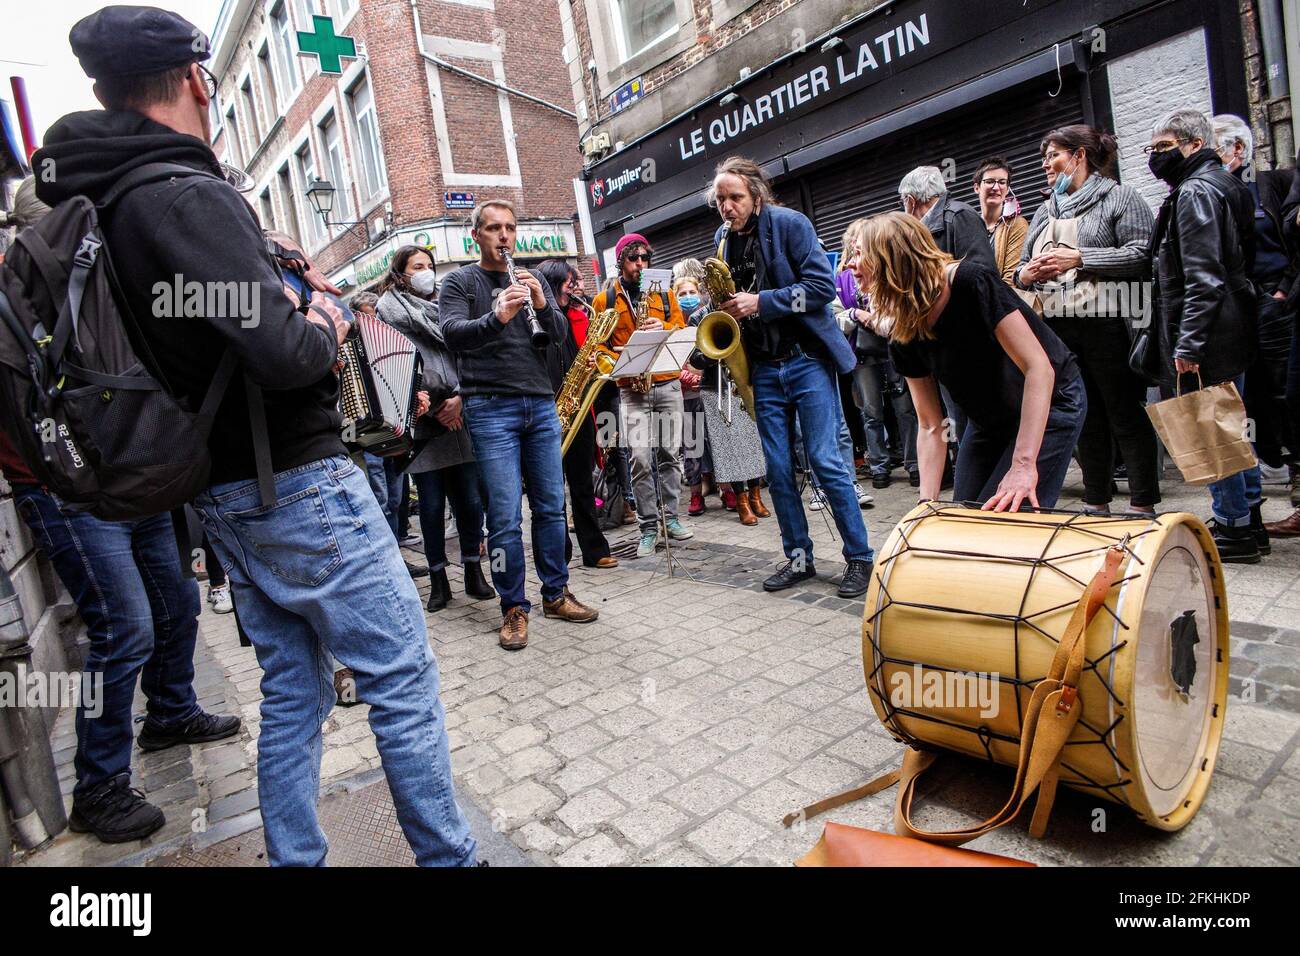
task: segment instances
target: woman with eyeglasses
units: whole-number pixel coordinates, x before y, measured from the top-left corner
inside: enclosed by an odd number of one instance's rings
[[[1117,144],[1113,135],[1082,124],[1053,129],[1041,140],[1040,149],[1049,195],[1030,223],[1014,285],[1031,293],[1040,314],[1078,360],[1088,398],[1088,414],[1076,449],[1084,480],[1083,508],[1090,513],[1109,513],[1113,494],[1117,447],[1127,469],[1130,512],[1153,512],[1160,497],[1157,438],[1144,409],[1147,383],[1129,367],[1130,324],[1150,315],[1151,284],[1144,280],[1154,217],[1139,192],[1114,180]]]
[[[1012,284],[1020,261],[1029,224],[1020,214],[1020,205],[1011,188],[1011,164],[1001,156],[992,156],[983,160],[976,169],[973,187],[980,204],[980,213],[987,229],[999,273],[1005,282]]]

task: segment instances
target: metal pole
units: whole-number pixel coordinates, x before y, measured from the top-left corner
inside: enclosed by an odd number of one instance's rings
[[[1282,6],[1281,0],[1259,0],[1259,17],[1265,72],[1269,99],[1273,100],[1289,96],[1288,68]]]

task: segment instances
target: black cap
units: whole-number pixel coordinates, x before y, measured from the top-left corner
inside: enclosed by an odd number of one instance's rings
[[[210,40],[198,28],[177,14],[154,7],[118,5],[105,7],[75,23],[69,34],[70,45],[84,72],[91,78],[150,74],[208,59],[210,55]]]

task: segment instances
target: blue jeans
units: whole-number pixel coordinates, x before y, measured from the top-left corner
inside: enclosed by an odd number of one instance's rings
[[[1053,508],[1057,502],[1087,414],[1087,396],[1082,377],[1078,377],[1062,388],[1060,397],[1054,400],[1050,409],[1036,464],[1038,473],[1037,497],[1040,508]],[[993,496],[1011,465],[1016,437],[995,434],[981,428],[973,420],[969,420],[958,451],[954,476],[954,500],[983,503]],[[1021,507],[1031,507],[1027,501]]]
[[[549,396],[500,396],[474,395],[464,397],[464,416],[469,426],[478,467],[487,498],[488,550],[493,581],[500,596],[503,613],[517,606],[529,613],[532,604],[525,598],[525,568],[522,531],[523,481],[527,485],[535,545],[534,560],[542,585],[542,599],[549,601],[560,599],[568,582],[563,466],[561,452],[562,436],[554,400]]]
[[[828,362],[799,354],[783,362],[755,362],[752,374],[759,433],[768,468],[769,490],[779,523],[784,553],[788,559],[813,562],[813,543],[809,535],[807,520],[795,481],[791,450],[797,421],[815,481],[827,499],[843,542],[845,560],[873,560],[874,556],[853,486],[852,451],[850,443],[846,465],[841,438],[847,436],[836,377]]]
[[[917,471],[916,444],[918,426],[910,392],[888,359],[872,359],[859,364],[854,371],[855,390],[860,403],[867,444],[867,460],[872,476],[888,475],[890,471],[890,453],[885,424],[886,402],[892,403],[899,432],[899,445],[903,449],[904,467],[910,473]]]
[[[382,512],[387,516],[388,495],[388,480],[385,465],[385,459],[367,452],[363,452],[363,457],[366,465],[368,482],[374,494]]]
[[[1209,484],[1212,501],[1212,512],[1217,523],[1230,527],[1248,527],[1250,523],[1250,509],[1262,503],[1262,477],[1258,464],[1239,473]],[[1244,393],[1244,374],[1235,380],[1238,391]]]
[[[61,511],[56,497],[34,486],[14,486],[18,510],[76,604],[87,629],[90,645],[83,670],[87,681],[102,673],[102,710],[93,718],[79,705],[76,716],[78,743],[74,763],[77,780],[73,794],[79,796],[101,783],[130,769],[130,754],[133,741],[132,702],[139,676],[150,726],[161,730],[187,721],[201,712],[192,685],[200,599],[196,580],[182,576],[172,520],[167,514],[126,522],[107,522],[84,513]]]
[[[382,511],[393,535],[400,540],[398,525],[404,485],[404,471],[401,464],[405,461],[401,456],[382,458],[385,484],[385,494],[382,506]]]
[[[482,530],[484,515],[479,489],[479,473],[474,461],[411,475],[417,490],[419,505],[419,518],[427,563],[431,572],[443,570],[447,565],[445,550],[446,502],[450,498],[456,519],[462,565],[480,560],[479,548],[483,538]]]
[[[275,474],[277,503],[263,508],[254,480],[215,485],[196,499],[195,506],[229,576],[241,618],[263,671],[258,764],[259,792],[269,858],[272,865],[324,865],[328,845],[317,818],[323,723],[336,701],[329,655],[354,671],[358,696],[370,705],[369,719],[400,823],[420,865],[474,865],[475,841],[455,799],[436,660],[430,650],[420,598],[362,470],[349,458],[336,455]]]

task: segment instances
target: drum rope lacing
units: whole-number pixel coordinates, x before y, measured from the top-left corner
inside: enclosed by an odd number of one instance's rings
[[[952,510],[952,503],[928,502],[928,513],[899,523],[898,532],[904,545],[877,563],[875,571],[883,601],[867,620],[876,663],[867,679],[868,691],[880,702],[888,724],[910,746],[920,750],[933,749],[904,731],[897,716],[929,721],[977,736],[989,762],[994,762],[990,742],[995,739],[1019,747],[1020,738],[995,732],[984,725],[974,728],[928,714],[897,707],[875,687],[877,676],[886,663],[915,666],[920,662],[885,656],[876,637],[875,621],[891,606],[988,618],[1012,623],[1016,666],[1015,676],[997,678],[1014,686],[1019,725],[1023,720],[1021,688],[1033,689],[1044,677],[1026,678],[1020,673],[1020,629],[1022,625],[1059,644],[1059,639],[1031,620],[1075,606],[1076,600],[1026,615],[1023,608],[1035,574],[1044,566],[1085,589],[1088,584],[1053,563],[1096,553],[1103,554],[1111,547],[1121,547],[1129,559],[1141,565],[1145,564],[1131,549],[1129,542],[1154,532],[1159,525],[1137,533],[1112,534],[1098,530],[1091,525],[1114,523],[1076,512],[1041,512],[1071,514],[1066,522],[1026,522],[1022,520],[1002,519],[985,512],[971,522],[999,523],[1041,527],[1052,531],[1039,557],[997,556],[954,549],[922,548],[912,544],[908,536],[911,527],[935,515],[961,520]],[[1021,599],[1020,612],[1014,615],[895,600],[889,592],[880,570],[905,553],[965,557],[1030,566],[1030,575]],[[1115,801],[1131,807],[1122,791],[1132,783],[1130,768],[1120,759],[1112,737],[1124,719],[1123,713],[1102,731],[1080,718],[1078,725],[1094,735],[1094,739],[1067,741],[1066,746],[1103,746],[1123,772],[1120,780],[1107,784],[1096,780],[1062,760],[1060,766],[1078,778],[1074,785],[1104,791]],[[1046,558],[1059,533],[1066,529],[1094,536],[1101,542],[1097,547]],[[1117,705],[1126,706],[1098,666],[1128,644],[1124,639],[1094,660],[1085,658],[1084,673],[1091,671]],[[1108,605],[1102,606],[1120,628],[1129,629]],[[1119,587],[1141,576],[1136,574],[1117,579],[1112,587]],[[957,669],[925,664],[928,670],[967,673]]]

